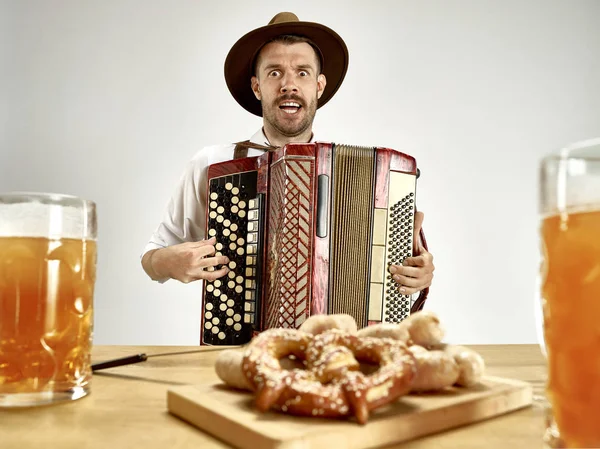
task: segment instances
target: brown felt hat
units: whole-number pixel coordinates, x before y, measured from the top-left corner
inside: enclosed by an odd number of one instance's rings
[[[224,72],[227,85],[232,95],[243,108],[255,115],[262,116],[262,109],[260,101],[256,99],[252,91],[250,80],[253,75],[253,67],[254,61],[260,49],[269,41],[278,36],[288,34],[301,35],[313,41],[321,52],[321,70],[327,80],[326,88],[318,102],[318,108],[327,103],[341,86],[347,70],[349,57],[346,44],[338,34],[326,26],[317,23],[300,21],[294,13],[288,12],[281,12],[274,16],[268,25],[252,30],[238,40],[232,47],[225,60]]]

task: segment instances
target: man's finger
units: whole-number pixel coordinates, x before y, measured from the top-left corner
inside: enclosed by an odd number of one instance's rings
[[[200,266],[204,267],[215,267],[219,265],[227,265],[230,261],[228,257],[226,256],[218,256],[214,257],[207,257],[201,260]]]
[[[424,256],[422,255],[418,255],[420,256],[408,257],[403,261],[403,266],[408,267],[423,267],[426,265],[426,261]]]
[[[403,295],[411,295],[423,289],[417,288],[405,287],[403,286],[399,288],[400,293]]]
[[[423,275],[423,271],[421,267],[409,266],[393,266],[389,268],[392,275],[398,275],[410,277],[417,278]]]
[[[214,255],[216,251],[215,246],[207,244],[196,248],[198,256],[202,258]]]
[[[216,280],[225,276],[229,271],[230,270],[226,267],[221,268],[221,269],[213,271],[206,271],[204,270],[199,273],[198,279],[202,279],[212,281]]]
[[[208,239],[202,240],[195,242],[194,241],[195,245],[196,248],[208,245],[213,245],[213,247],[216,243],[216,237],[213,236]]]
[[[393,278],[394,281],[402,286],[406,287],[410,287],[417,288],[425,284],[426,283],[422,280],[424,279],[410,277],[402,275],[394,275]]]

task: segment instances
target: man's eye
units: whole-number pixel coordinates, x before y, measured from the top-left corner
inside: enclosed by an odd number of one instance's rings
[[[276,77],[280,75],[280,71],[276,70],[274,70],[269,73],[270,78],[271,77]]]
[[[307,76],[309,75],[308,72],[303,70],[304,71],[300,71],[299,74],[300,76],[305,77],[303,76]]]

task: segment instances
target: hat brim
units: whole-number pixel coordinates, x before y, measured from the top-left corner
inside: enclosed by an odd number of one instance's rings
[[[329,101],[341,86],[347,71],[349,58],[347,46],[338,34],[329,28],[317,23],[297,21],[281,23],[264,26],[249,32],[235,43],[226,57],[224,71],[227,86],[235,100],[245,109],[255,115],[262,117],[262,109],[260,101],[256,98],[251,88],[252,66],[254,58],[257,52],[265,43],[279,35],[290,34],[305,36],[314,42],[321,51],[323,58],[322,72],[327,80],[326,87],[318,102],[317,108],[321,107]]]

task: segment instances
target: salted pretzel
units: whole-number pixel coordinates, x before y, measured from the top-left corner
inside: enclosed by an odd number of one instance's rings
[[[399,397],[409,392],[412,381],[416,373],[416,361],[404,342],[382,338],[361,337],[335,328],[316,335],[292,329],[269,329],[256,336],[243,354],[242,371],[252,389],[256,393],[255,404],[258,410],[263,412],[274,408],[293,415],[332,418],[344,418],[354,415],[360,424],[366,424],[371,410],[394,401]],[[279,360],[291,355],[305,363],[306,369],[283,370]],[[379,369],[370,375],[360,371],[360,362],[379,365]]]

